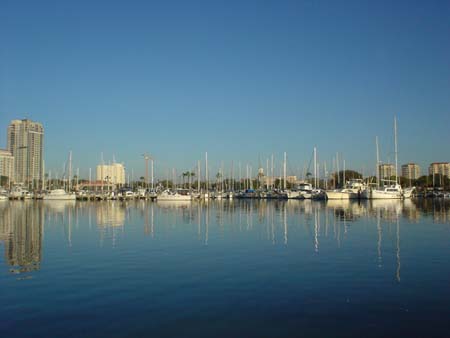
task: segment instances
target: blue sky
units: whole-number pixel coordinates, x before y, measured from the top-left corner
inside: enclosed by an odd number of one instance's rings
[[[49,169],[60,170],[70,149],[74,154],[74,163],[85,174],[98,163],[102,151],[106,160],[111,160],[113,155],[138,174],[143,172],[142,152],[148,151],[155,156],[158,172],[165,172],[166,168],[190,169],[208,151],[212,171],[221,163],[251,163],[255,168],[274,152],[278,164],[284,151],[288,152],[289,170],[293,173],[309,163],[314,145],[318,147],[319,160],[331,166],[332,157],[339,151],[345,159],[348,167],[373,173],[375,158],[375,136],[379,135],[382,160],[393,159],[393,116],[399,117],[399,163],[414,161],[425,167],[431,161],[450,161],[450,1],[440,1],[94,1],[3,1],[0,5],[0,146],[5,147],[7,125],[11,119],[27,117],[42,122],[46,130],[46,164]]]

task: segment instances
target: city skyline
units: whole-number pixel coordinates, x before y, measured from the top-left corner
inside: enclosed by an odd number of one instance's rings
[[[100,162],[100,153],[111,160],[114,155],[138,176],[144,175],[143,153],[154,155],[156,175],[165,175],[164,171],[173,168],[189,170],[208,152],[211,167],[251,162],[255,168],[273,153],[280,164],[284,150],[288,153],[291,168],[301,168],[309,163],[314,145],[318,148],[319,162],[331,164],[336,152],[340,153],[350,168],[370,174],[375,172],[375,136],[379,137],[381,159],[383,163],[393,162],[393,118],[397,115],[399,126],[399,164],[414,162],[426,169],[431,162],[449,161],[449,136],[446,129],[450,122],[450,103],[448,99],[450,72],[450,47],[448,43],[450,4],[444,0],[426,4],[418,1],[374,2],[349,1],[342,4],[323,1],[286,1],[284,5],[231,2],[224,4],[199,3],[149,4],[142,1],[124,9],[117,3],[97,3],[56,4],[44,1],[24,7],[12,2],[2,3],[0,30],[6,33],[0,50],[3,60],[0,70],[0,122],[2,133],[11,120],[26,118],[42,122],[46,129],[46,169],[60,170],[70,151],[74,153],[74,166],[84,170],[83,177]],[[0,138],[0,148],[6,148],[5,136]]]
[[[8,127],[8,140],[24,140],[34,148],[39,150],[39,175],[46,175],[51,179],[73,177],[101,181],[101,177],[106,177],[105,181],[121,185],[144,178],[149,181],[148,174],[134,168],[127,167],[125,163],[116,160],[116,155],[112,154],[112,160],[105,160],[103,151],[100,155],[100,160],[92,167],[86,168],[73,165],[72,151],[69,151],[67,159],[63,163],[62,168],[57,169],[45,168],[40,169],[46,159],[40,158],[44,151],[42,139],[44,126],[39,122],[26,119],[20,120],[14,119]],[[282,163],[278,160],[272,163],[272,159],[278,158],[272,155],[264,159],[259,155],[257,166],[251,160],[226,163],[222,161],[217,165],[209,163],[208,167],[209,179],[214,181],[216,172],[223,177],[232,177],[236,178],[255,177],[261,174],[269,179],[273,174],[273,179],[282,177]],[[317,162],[318,178],[325,178],[343,169],[355,171],[361,173],[363,177],[376,176],[376,168],[373,172],[365,167],[360,168],[346,167],[342,153],[337,152],[331,161]],[[0,172],[4,177],[7,170],[12,170],[13,176],[11,182],[18,183],[32,182],[29,180],[21,180],[16,178],[27,172],[35,170],[27,165],[17,166],[18,158],[13,155],[13,146],[9,145],[7,150],[0,149]],[[205,169],[206,161],[198,160],[194,166],[190,168],[178,168],[162,165],[162,169],[155,166],[155,183],[166,179],[177,180],[182,177],[185,169],[197,175],[200,166],[201,180],[205,179]],[[308,165],[295,167],[291,165],[286,166],[288,176],[302,181],[310,175],[313,165],[310,160]],[[420,165],[413,162],[399,163],[397,170],[398,177],[411,178],[412,173],[410,167],[416,168],[413,175],[415,179],[420,178]],[[387,178],[395,176],[395,166],[389,157],[387,161],[380,160],[378,167],[380,178]],[[428,165],[430,175],[433,166],[442,165],[442,169],[434,169],[435,173],[441,173],[450,177],[447,172],[450,165],[450,161],[438,162],[434,161]],[[154,162],[154,158],[147,153],[140,156],[145,160],[145,155]],[[12,161],[13,165],[8,169],[6,160]],[[29,128],[33,137],[29,143],[28,130]],[[40,180],[37,176],[35,179]],[[206,157],[206,153],[202,155]]]

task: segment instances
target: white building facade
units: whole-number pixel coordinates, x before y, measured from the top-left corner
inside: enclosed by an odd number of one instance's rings
[[[44,129],[41,123],[35,122],[28,119],[24,119],[22,120],[13,120],[8,127],[7,138],[7,150],[11,153],[14,158],[14,181],[17,183],[28,183],[37,180],[43,180],[43,165],[44,133]]]
[[[97,181],[101,181],[118,185],[123,185],[126,183],[125,174],[125,168],[123,164],[119,163],[115,163],[107,165],[103,164],[98,165],[96,169],[96,175]]]
[[[14,182],[14,158],[10,151],[0,149],[0,176],[8,177],[8,181],[10,182]]]

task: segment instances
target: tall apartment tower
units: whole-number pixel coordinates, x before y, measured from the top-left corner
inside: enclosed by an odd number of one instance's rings
[[[420,176],[420,166],[414,163],[410,163],[402,165],[401,170],[402,168],[402,177],[409,179],[413,179],[414,180],[419,178]]]
[[[6,150],[0,149],[0,176],[3,176],[8,178],[8,182],[13,182],[14,178],[14,158],[10,152]]]
[[[114,164],[107,165],[103,164],[97,165],[96,174],[97,180],[111,183],[121,185],[125,184],[125,168],[123,164],[119,163],[112,163]]]
[[[396,174],[395,171],[395,166],[392,164],[379,164],[379,174],[381,179],[389,179]]]
[[[450,177],[450,162],[433,162],[435,163],[431,163],[429,167],[429,175],[434,175],[438,174],[444,176]]]
[[[7,144],[7,149],[14,157],[14,181],[17,183],[29,183],[35,180],[42,180],[43,176],[43,157],[44,135],[44,129],[41,123],[35,122],[28,119],[21,120],[13,120],[8,127]]]

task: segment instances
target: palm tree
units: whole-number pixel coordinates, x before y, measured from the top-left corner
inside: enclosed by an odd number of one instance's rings
[[[195,175],[195,173],[193,172],[188,172],[189,182],[189,189],[191,189],[192,183],[192,179]]]
[[[185,178],[188,177],[189,177],[189,172],[187,171],[188,172],[184,172],[182,173],[183,183],[183,187],[185,187]]]

